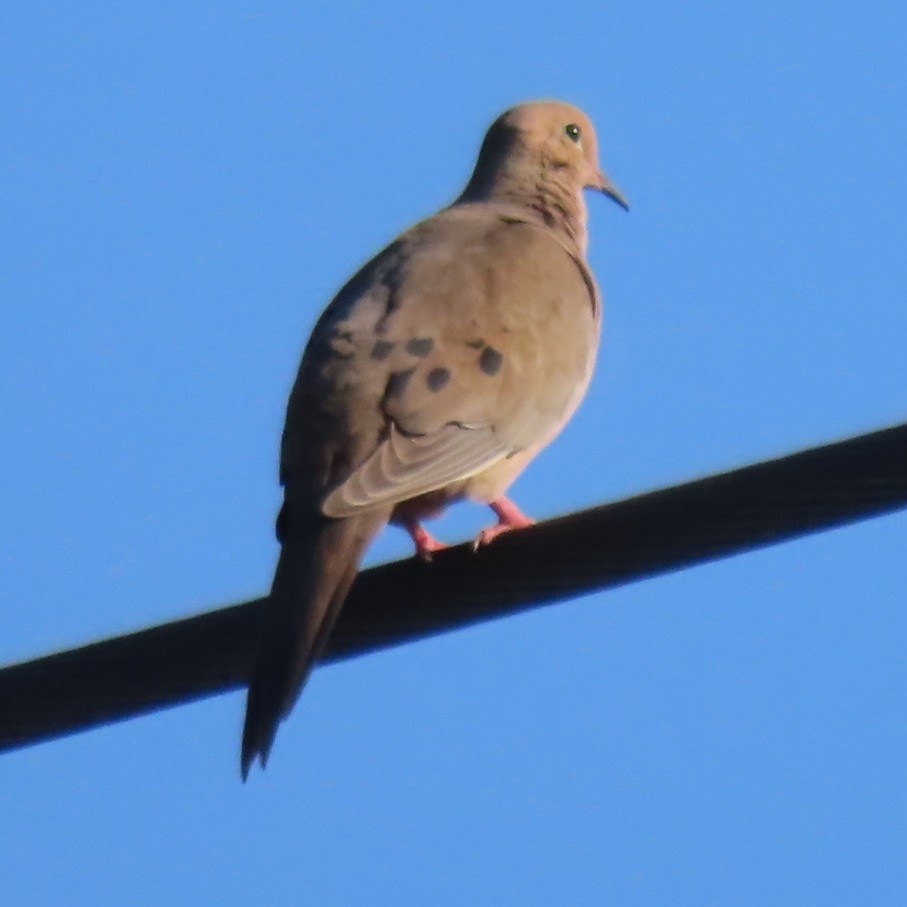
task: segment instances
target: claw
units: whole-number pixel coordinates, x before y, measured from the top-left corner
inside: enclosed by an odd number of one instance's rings
[[[500,535],[513,530],[525,528],[534,525],[535,521],[525,516],[514,503],[504,496],[493,501],[489,505],[498,518],[497,524],[482,530],[474,541],[472,550],[476,551],[481,547],[489,544]]]
[[[445,549],[449,546],[435,539],[422,525],[415,521],[406,523],[405,527],[411,538],[414,544],[416,549],[415,553],[416,557],[425,562],[431,562],[434,553]]]

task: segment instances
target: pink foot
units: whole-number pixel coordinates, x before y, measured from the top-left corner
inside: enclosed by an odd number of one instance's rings
[[[511,530],[524,528],[534,525],[535,521],[525,516],[514,503],[504,496],[493,501],[489,505],[498,518],[498,523],[481,531],[473,544],[473,550],[478,550],[479,547],[490,544],[498,536]]]
[[[434,553],[443,550],[449,546],[437,540],[420,524],[414,521],[405,523],[405,527],[415,545],[417,558],[426,562],[430,562]]]

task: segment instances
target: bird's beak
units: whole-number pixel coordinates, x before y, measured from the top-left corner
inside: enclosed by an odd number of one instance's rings
[[[611,199],[626,211],[629,211],[629,204],[619,189],[611,183],[607,176],[599,170],[596,175],[597,179],[596,188]]]

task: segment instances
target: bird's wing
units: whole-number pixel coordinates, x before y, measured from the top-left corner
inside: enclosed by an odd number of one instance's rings
[[[543,226],[519,220],[490,204],[452,208],[413,229],[375,259],[343,289],[319,322],[305,355],[290,406],[281,462],[288,485],[314,476],[323,514],[337,518],[406,500],[469,477],[542,440],[563,420],[587,381],[598,339],[598,298],[585,267]]]

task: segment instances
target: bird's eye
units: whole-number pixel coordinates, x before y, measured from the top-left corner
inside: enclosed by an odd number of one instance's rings
[[[568,138],[575,143],[579,144],[582,138],[582,134],[579,126],[574,123],[570,123],[564,127],[564,131]]]

